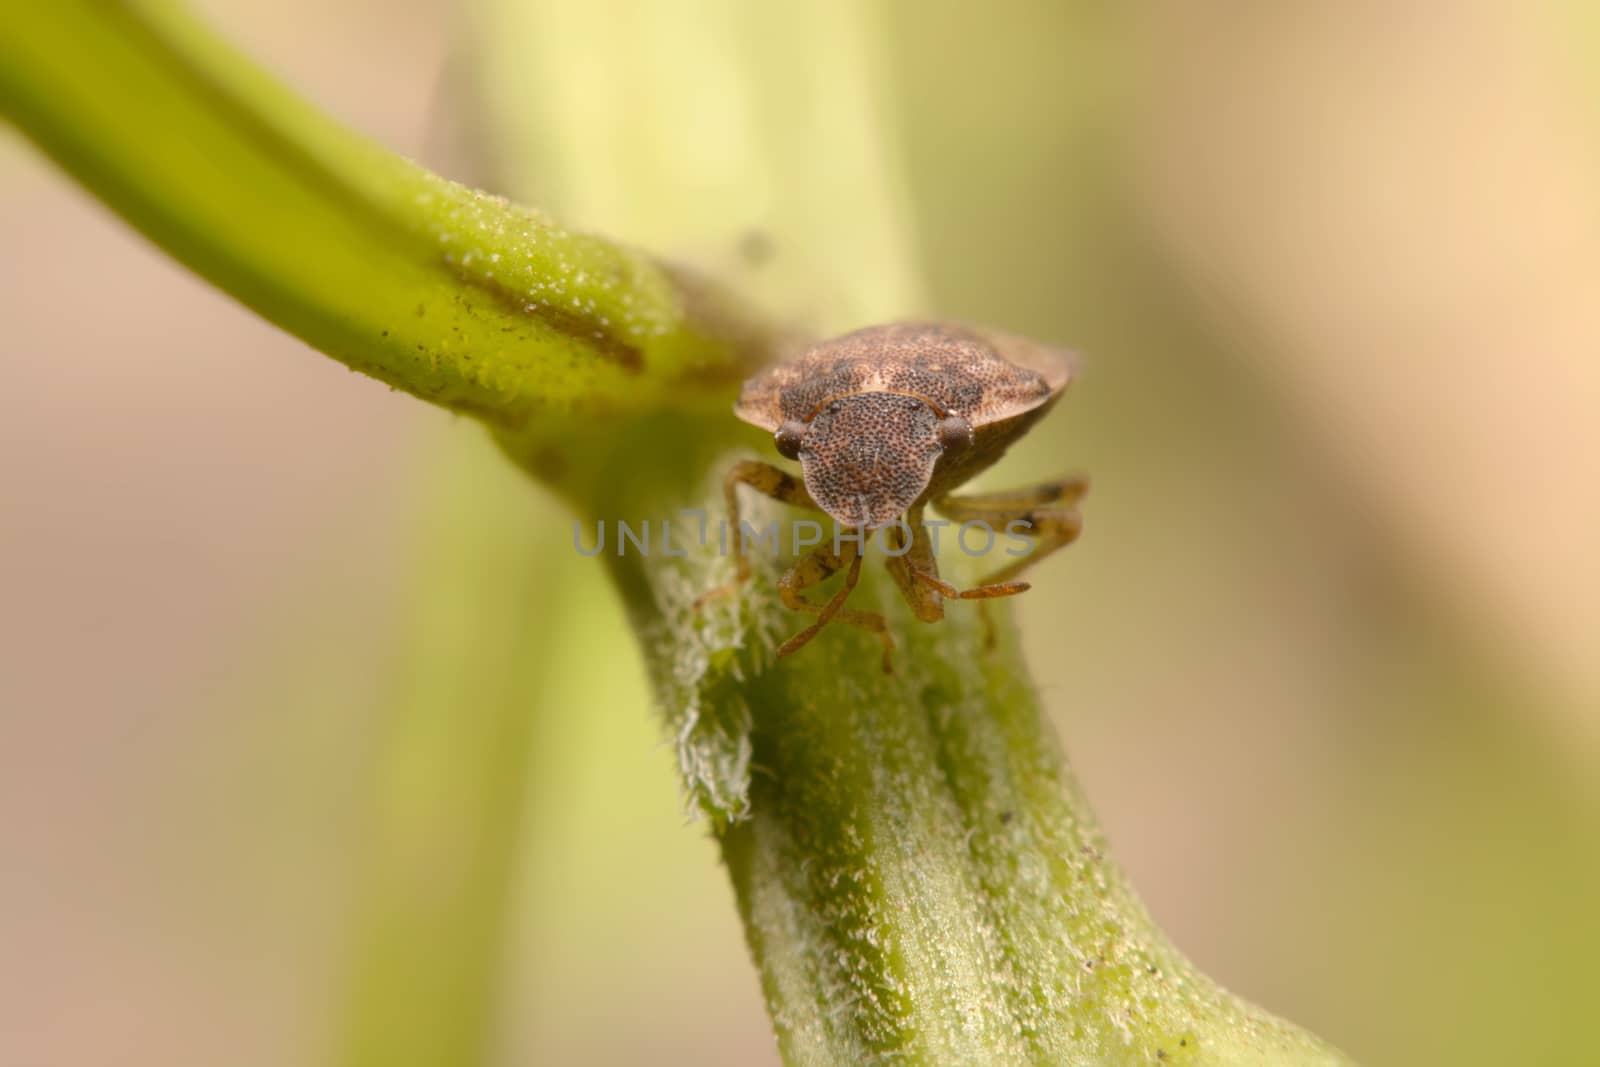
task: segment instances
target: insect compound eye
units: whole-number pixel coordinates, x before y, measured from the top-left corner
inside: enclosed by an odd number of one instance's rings
[[[973,431],[969,422],[963,416],[952,414],[939,421],[938,436],[941,447],[946,454],[957,453],[971,446],[973,439]]]
[[[789,420],[781,424],[775,432],[774,438],[777,451],[783,456],[791,460],[798,459],[803,439],[808,429],[805,424],[795,420]]]

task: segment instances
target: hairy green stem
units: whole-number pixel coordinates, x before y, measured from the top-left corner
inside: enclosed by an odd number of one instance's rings
[[[993,646],[974,604],[950,604],[944,623],[916,622],[877,562],[870,562],[851,605],[887,614],[896,643],[893,674],[881,671],[876,639],[839,625],[789,659],[775,659],[776,646],[805,622],[779,604],[773,588],[785,561],[761,556],[755,578],[740,597],[695,609],[693,599],[730,575],[714,529],[701,546],[694,518],[679,519],[672,538],[687,554],[613,557],[695,800],[717,829],[785,1059],[792,1064],[1030,1064],[1051,1063],[1330,1064],[1346,1062],[1322,1042],[1219,988],[1190,964],[1156,927],[1114,861],[1039,709],[1006,614],[996,611]],[[797,517],[775,504],[753,503],[749,516],[759,529]],[[685,498],[634,488],[624,494],[645,512]],[[695,502],[716,522],[718,495],[708,489]],[[951,580],[970,579],[956,558]]]

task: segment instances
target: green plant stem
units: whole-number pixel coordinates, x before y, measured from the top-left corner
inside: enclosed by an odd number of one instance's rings
[[[0,112],[87,188],[183,263],[266,318],[349,366],[429,401],[506,425],[551,410],[647,411],[681,400],[683,383],[731,382],[766,352],[767,338],[722,294],[635,251],[557,227],[537,213],[447,181],[345,130],[296,98],[169,3],[53,0],[0,5]],[[85,264],[85,291],[108,283]]]
[[[901,615],[899,673],[863,692],[860,665],[871,662],[872,649],[855,642],[856,667],[812,662],[762,676],[751,701],[759,707],[751,761],[766,771],[751,782],[751,818],[725,831],[723,846],[788,1063],[1329,1063],[1339,1058],[1299,1031],[1227,995],[1193,969],[1159,933],[1113,862],[1041,716],[1013,646],[982,653],[983,639],[970,619],[925,629]]]
[[[782,561],[759,559],[757,575],[740,597],[696,609],[692,599],[730,574],[713,534],[701,547],[688,520],[673,533],[683,558],[629,555],[611,560],[641,638],[692,795],[716,826],[786,1063],[1039,1064],[1043,1063],[1332,1064],[1346,1061],[1319,1040],[1219,988],[1184,959],[1154,924],[1114,861],[1038,707],[1005,611],[996,611],[994,648],[972,604],[951,604],[945,621],[933,627],[914,620],[878,564],[870,564],[851,605],[887,614],[897,644],[892,675],[882,672],[875,638],[839,625],[792,658],[774,659],[775,645],[802,625],[773,592]],[[686,497],[634,485],[623,495],[645,514]],[[792,516],[778,505],[753,502],[749,515],[758,527]],[[717,495],[703,490],[697,505],[716,516]],[[972,578],[955,565],[953,582]]]

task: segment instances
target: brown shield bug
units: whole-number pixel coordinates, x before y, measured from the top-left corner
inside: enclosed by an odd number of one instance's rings
[[[819,548],[793,566],[779,581],[779,593],[788,608],[817,618],[778,648],[779,656],[797,651],[833,620],[863,627],[882,639],[886,671],[892,646],[882,615],[843,608],[858,580],[865,543],[882,527],[892,550],[886,565],[918,618],[929,623],[943,619],[943,599],[985,599],[1023,593],[1029,584],[1014,580],[1026,567],[1076,539],[1083,523],[1075,505],[1088,489],[1084,477],[1071,477],[1026,489],[957,496],[952,491],[997,461],[1052,406],[1073,376],[1073,364],[1065,353],[1013,336],[955,323],[907,322],[866,328],[816,345],[746,381],[734,410],[740,419],[773,432],[777,452],[801,465],[801,479],[765,462],[746,460],[735,464],[725,479],[725,497],[736,545],[740,539],[738,489],[742,484],[782,502],[823,511],[857,536]],[[960,591],[941,579],[923,515],[928,505],[954,523],[982,522],[997,530],[1021,522],[1036,549],[997,570],[976,587]],[[843,588],[825,602],[810,600],[803,592],[848,566]],[[700,599],[727,592],[750,577],[748,558],[739,550],[735,582]]]

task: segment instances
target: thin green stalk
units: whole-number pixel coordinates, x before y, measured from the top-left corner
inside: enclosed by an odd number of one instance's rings
[[[428,463],[426,505],[380,698],[385,709],[376,735],[370,809],[359,848],[332,1062],[345,1067],[426,1067],[489,1062],[510,933],[515,930],[517,870],[528,830],[527,804],[556,800],[529,777],[562,728],[558,720],[534,714],[540,689],[565,648],[562,621],[543,606],[562,600],[578,575],[560,565],[562,548],[518,491],[520,482],[481,441],[453,435]]]

